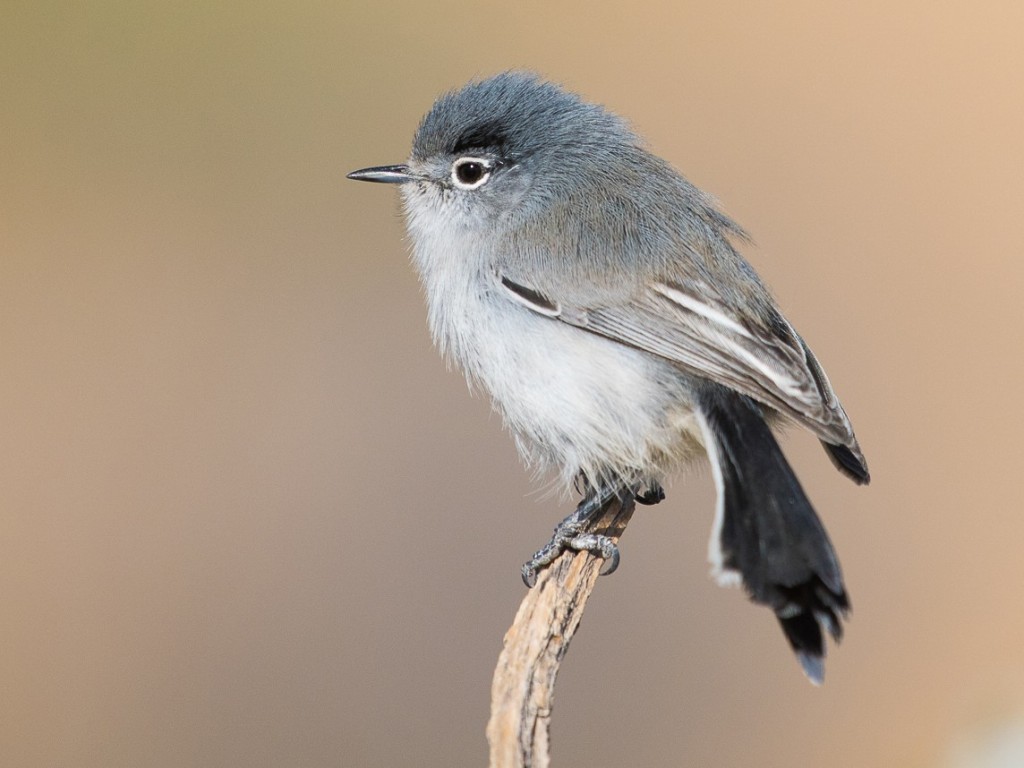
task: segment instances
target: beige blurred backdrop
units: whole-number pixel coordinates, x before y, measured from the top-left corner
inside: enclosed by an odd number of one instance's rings
[[[623,543],[622,568],[600,584],[559,678],[553,734],[557,766],[948,766],[963,745],[1024,718],[1024,523],[1020,495],[1024,166],[1024,4],[966,3],[400,3],[345,1],[338,3],[2,3],[0,19],[0,763],[12,766],[481,766],[491,670],[523,590],[517,569],[572,504],[536,494],[498,420],[433,351],[393,189],[345,181],[346,170],[404,160],[415,125],[438,92],[510,67],[530,67],[626,115],[655,149],[711,194],[756,237],[748,254],[825,364],[857,428],[875,479],[866,489],[842,479],[809,435],[792,433],[783,444],[838,545],[855,608],[844,643],[830,653],[826,687],[814,690],[802,676],[770,614],[710,582],[705,556],[714,498],[706,470],[675,479],[665,504],[638,512]]]

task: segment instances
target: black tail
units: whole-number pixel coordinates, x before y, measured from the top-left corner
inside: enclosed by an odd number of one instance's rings
[[[714,466],[719,495],[716,529],[712,534],[711,558],[724,582],[739,578],[753,601],[771,606],[808,677],[818,685],[823,681],[825,648],[823,628],[838,642],[842,634],[841,620],[850,608],[837,558],[827,534],[764,419],[759,406],[750,399],[720,387],[709,388],[699,395],[709,458]]]

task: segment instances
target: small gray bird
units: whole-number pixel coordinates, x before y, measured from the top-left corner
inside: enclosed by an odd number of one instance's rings
[[[833,546],[768,425],[794,421],[818,437],[837,468],[858,483],[868,483],[869,473],[849,420],[816,358],[780,311],[765,285],[732,244],[747,238],[742,229],[714,207],[713,201],[649,151],[619,117],[531,74],[510,71],[441,96],[421,122],[406,164],[361,169],[348,175],[355,180],[401,184],[414,261],[424,284],[432,335],[444,354],[491,394],[527,465],[555,473],[584,492],[579,507],[556,528],[554,538],[522,568],[527,585],[565,549],[590,549],[606,558],[605,573],[616,567],[619,553],[612,540],[586,530],[613,499],[653,504],[663,499],[662,480],[696,456],[708,456],[719,497],[708,556],[720,584],[742,584],[753,601],[770,606],[810,680],[820,684],[824,671],[824,629],[838,642],[849,602]]]

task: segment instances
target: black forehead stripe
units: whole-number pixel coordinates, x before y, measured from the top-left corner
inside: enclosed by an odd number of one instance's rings
[[[503,149],[508,141],[508,135],[505,129],[497,123],[481,123],[468,128],[458,135],[450,150],[452,154],[460,154],[468,150],[482,150],[486,149],[499,150]]]

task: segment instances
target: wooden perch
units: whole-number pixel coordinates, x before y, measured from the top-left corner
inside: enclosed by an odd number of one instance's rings
[[[491,715],[487,728],[487,736],[490,746],[490,768],[546,768],[549,764],[549,733],[555,682],[560,664],[579,625],[588,599],[595,586],[603,561],[591,553],[567,551],[539,575],[536,585],[524,597],[511,627],[506,634],[492,682]],[[631,498],[626,504],[614,497],[606,507],[604,513],[591,530],[618,540],[632,516],[636,504]]]

